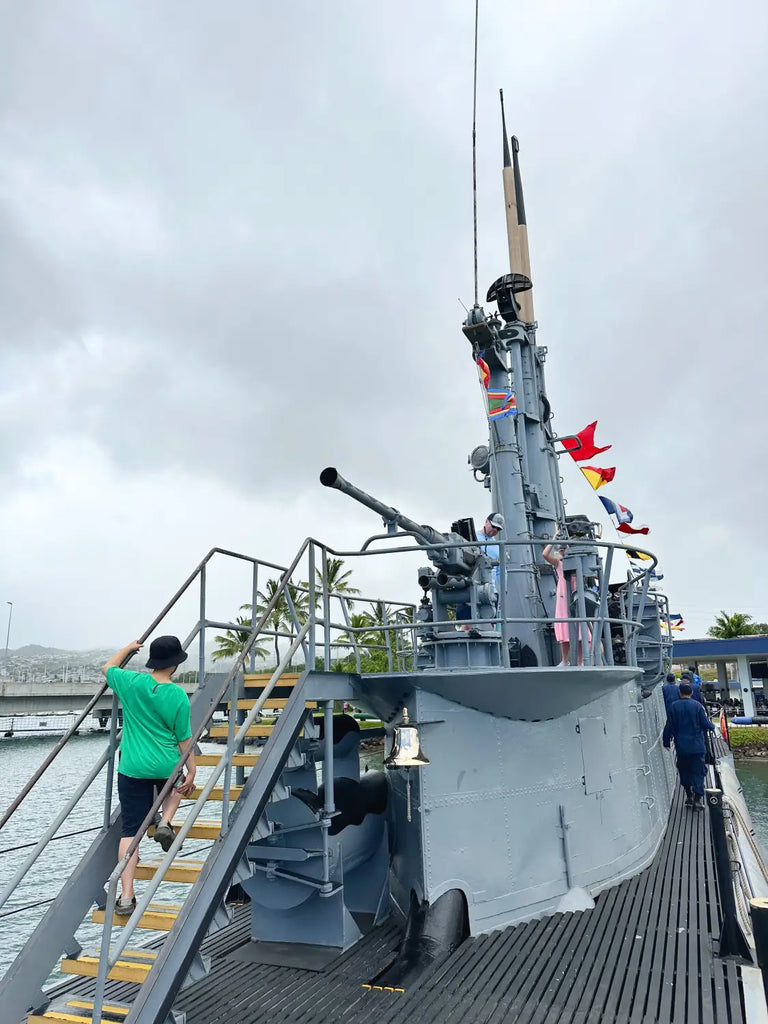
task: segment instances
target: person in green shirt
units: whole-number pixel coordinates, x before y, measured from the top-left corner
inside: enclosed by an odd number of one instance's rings
[[[121,860],[150,810],[160,790],[175,772],[180,753],[186,755],[186,776],[182,775],[163,803],[161,821],[155,830],[154,839],[167,852],[176,837],[171,822],[183,796],[192,792],[196,770],[191,734],[189,698],[183,689],[172,680],[176,668],[188,658],[176,636],[162,636],[152,642],[147,666],[151,673],[133,671],[119,667],[130,655],[142,648],[142,644],[136,641],[117,652],[103,667],[107,683],[117,695],[122,705],[123,723],[118,774],[118,792],[121,806],[122,826],[119,854]],[[129,916],[135,907],[134,878],[139,856],[137,847],[121,877],[122,894],[116,903],[116,914]]]

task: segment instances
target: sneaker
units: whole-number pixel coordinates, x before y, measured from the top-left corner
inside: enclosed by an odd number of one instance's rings
[[[176,837],[174,830],[169,823],[162,823],[155,828],[153,837],[154,841],[160,844],[165,853],[169,850]]]
[[[136,907],[136,900],[135,896],[129,899],[122,896],[116,900],[115,907],[115,913],[119,916],[129,917],[132,914]]]

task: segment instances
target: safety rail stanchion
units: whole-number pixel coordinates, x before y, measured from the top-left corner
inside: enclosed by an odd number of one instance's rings
[[[231,766],[234,752],[235,726],[238,710],[238,701],[237,697],[238,689],[237,684],[238,674],[232,676],[232,683],[230,689],[230,700],[225,758],[225,762],[229,767],[225,769],[223,776],[223,792],[222,801],[221,832],[222,836],[228,830],[231,775]]]
[[[127,920],[111,955],[106,941],[102,942],[100,961],[105,960],[104,978],[118,961],[137,925],[150,903],[167,870],[198,817],[223,771],[231,767],[226,755],[214,769],[168,850],[132,914]],[[293,656],[300,646],[310,627],[310,620],[303,626],[292,645],[275,670],[235,736],[234,743],[238,742],[247,734],[247,730],[258,716],[265,702],[290,663]],[[116,899],[117,883],[145,831],[149,822],[146,818],[136,837],[111,875],[107,895],[107,905],[105,913],[105,933],[107,922],[111,922]],[[98,1023],[94,1016],[94,1024]]]
[[[310,543],[308,553],[308,583],[309,593],[308,597],[310,614],[314,615],[317,606],[316,597],[316,581],[315,574],[316,570],[315,561],[315,544]],[[315,648],[316,644],[315,627],[313,626],[309,633],[308,640],[308,660],[307,665],[313,669],[315,664]]]
[[[383,629],[382,633],[387,653],[388,665],[389,672],[393,672],[393,662],[390,638],[390,633],[388,628],[388,620],[386,603],[380,600],[379,605],[379,614]]]
[[[327,550],[324,546],[322,549],[321,564],[323,591],[323,616],[324,662],[324,671],[328,672],[330,668],[330,631],[329,627],[330,617],[330,602],[328,584],[328,567]]]
[[[107,763],[107,771],[105,787],[105,793],[103,827],[108,828],[111,816],[113,781],[117,747],[118,696],[113,692],[111,711],[108,750],[109,755]]]
[[[323,875],[321,893],[329,893],[332,889],[330,874],[331,853],[329,832],[335,809],[333,751],[333,700],[324,702],[323,706],[324,720],[324,747],[323,770],[324,799],[323,816],[321,821],[323,860]]]
[[[205,671],[205,646],[206,624],[206,598],[207,566],[201,566],[200,577],[199,616],[198,668],[198,689],[204,684]]]

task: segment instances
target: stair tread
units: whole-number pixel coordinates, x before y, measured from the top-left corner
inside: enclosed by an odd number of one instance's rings
[[[221,801],[223,798],[224,786],[215,786],[210,793],[208,799],[212,801]],[[239,785],[230,785],[229,792],[231,799],[237,799],[241,794],[243,787]],[[190,795],[191,798],[197,798],[203,793],[203,787],[195,787]]]
[[[150,904],[143,914],[138,923],[137,927],[155,931],[170,930],[177,917],[181,908],[181,904]],[[92,922],[98,924],[104,924],[106,912],[102,910],[96,909],[92,912]],[[114,913],[113,918],[113,926],[123,926],[129,921],[129,917]]]
[[[260,753],[256,752],[251,754],[233,754],[232,764],[236,766],[249,767],[254,767],[260,757]],[[224,757],[224,751],[222,747],[222,754],[204,754],[196,755],[195,759],[198,766],[217,766]]]
[[[151,969],[157,954],[147,951],[134,950],[124,952],[108,973],[108,979],[138,983],[143,982]],[[60,967],[61,973],[90,977],[97,977],[99,965],[99,952],[94,953],[84,953],[76,958],[64,958],[61,962]]]
[[[102,1004],[102,1012],[108,1013],[115,1016],[122,1017],[127,1016],[131,1008],[130,1006],[117,1004]],[[92,1010],[94,1007],[94,1002],[86,1000],[78,1000],[74,999],[67,1002],[65,1006],[77,1009],[87,1009]]]
[[[245,736],[250,737],[265,737],[270,735],[272,731],[274,723],[262,723],[258,725],[251,725],[246,731]],[[212,737],[221,738],[227,737],[229,732],[228,725],[225,724],[212,726],[209,730],[208,735]]]
[[[205,862],[204,860],[190,860],[185,859],[173,861],[166,872],[163,881],[194,883],[199,875]],[[151,880],[162,864],[162,860],[150,860],[141,860],[137,866],[135,878],[142,880]]]

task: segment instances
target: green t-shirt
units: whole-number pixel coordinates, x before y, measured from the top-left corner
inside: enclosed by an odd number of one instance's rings
[[[119,697],[123,710],[123,727],[119,773],[135,778],[151,778],[164,779],[170,777],[179,759],[178,744],[191,737],[189,697],[180,686],[172,682],[158,683],[150,674],[126,670],[113,666],[106,671],[107,683]]]

